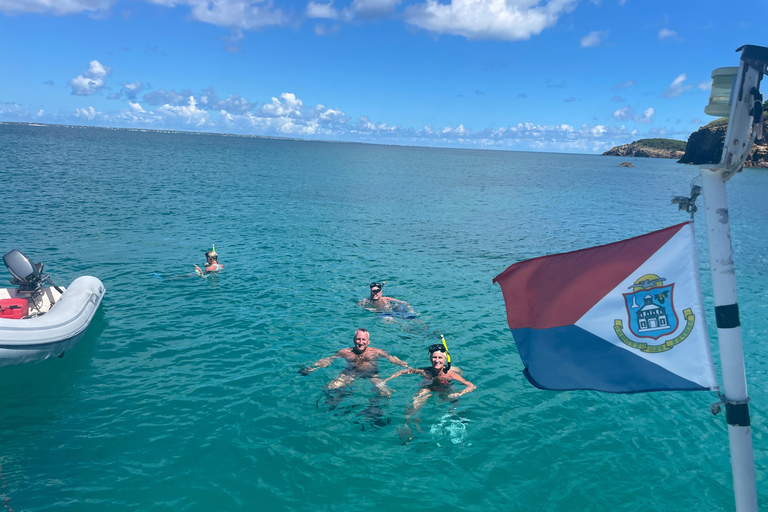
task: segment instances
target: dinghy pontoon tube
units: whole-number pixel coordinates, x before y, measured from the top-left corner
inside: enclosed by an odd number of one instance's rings
[[[81,338],[98,308],[105,293],[105,288],[99,279],[91,276],[79,277],[65,290],[55,285],[43,271],[43,263],[33,264],[29,258],[15,248],[2,258],[13,278],[9,281],[18,288],[0,288],[0,310],[6,303],[5,310],[13,308],[20,314],[28,307],[27,313],[19,318],[10,318],[5,315],[0,316],[0,367],[41,361],[52,356],[61,356]]]

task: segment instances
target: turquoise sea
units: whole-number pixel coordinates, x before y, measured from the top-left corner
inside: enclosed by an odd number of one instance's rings
[[[19,511],[229,511],[487,510],[564,511],[734,510],[726,418],[710,414],[714,392],[626,394],[539,391],[527,382],[508,326],[501,291],[491,280],[510,265],[523,259],[616,241],[688,220],[669,200],[687,194],[699,168],[664,160],[558,154],[395,147],[197,134],[0,124],[0,173],[4,210],[0,252],[18,248],[44,264],[56,284],[67,285],[79,275],[97,275],[108,292],[86,336],[61,359],[0,370],[0,477],[3,509]],[[766,508],[768,369],[768,260],[768,171],[747,169],[730,180],[728,188],[760,502]],[[420,379],[407,375],[389,383],[396,392],[370,415],[371,384],[358,382],[332,411],[322,387],[341,372],[342,362],[301,377],[298,368],[350,345],[356,327],[370,329],[372,344],[417,366],[428,365],[427,347],[443,332],[455,363],[478,388],[455,403],[433,398],[420,411],[422,433],[404,445],[397,434]],[[357,306],[372,281],[386,281],[383,294],[410,302],[418,319],[383,319]],[[718,362],[704,221],[700,212],[696,228],[714,360]],[[213,278],[172,278],[192,271],[213,243],[226,270]],[[384,360],[379,366],[384,377],[399,369]],[[619,168],[628,159],[636,168]]]

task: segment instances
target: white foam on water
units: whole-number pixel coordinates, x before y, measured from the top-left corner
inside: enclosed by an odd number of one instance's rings
[[[470,420],[462,417],[454,417],[450,414],[445,414],[435,424],[430,427],[430,434],[437,439],[437,446],[443,446],[442,442],[448,439],[454,445],[464,443],[467,437],[467,425]]]

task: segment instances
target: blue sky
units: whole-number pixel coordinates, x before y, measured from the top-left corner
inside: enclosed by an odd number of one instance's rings
[[[745,43],[767,46],[768,1],[759,0],[737,2],[656,0],[321,0],[315,1],[183,0],[0,0],[0,121],[50,123],[132,128],[199,131],[392,144],[588,153],[598,152],[641,138],[662,137],[686,140],[689,134],[712,119],[704,114],[713,68],[738,65],[737,48]]]

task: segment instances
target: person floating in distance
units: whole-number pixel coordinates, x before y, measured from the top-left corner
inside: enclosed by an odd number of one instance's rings
[[[384,282],[375,282],[370,284],[370,298],[366,298],[359,301],[358,305],[370,311],[377,313],[381,316],[406,318],[411,319],[417,316],[414,310],[407,302],[389,297],[383,297],[382,292]]]
[[[205,251],[206,262],[204,270],[197,265],[195,265],[195,270],[197,274],[202,275],[221,271],[224,267],[218,262],[218,255],[215,250],[215,246],[212,246],[212,251]]]

